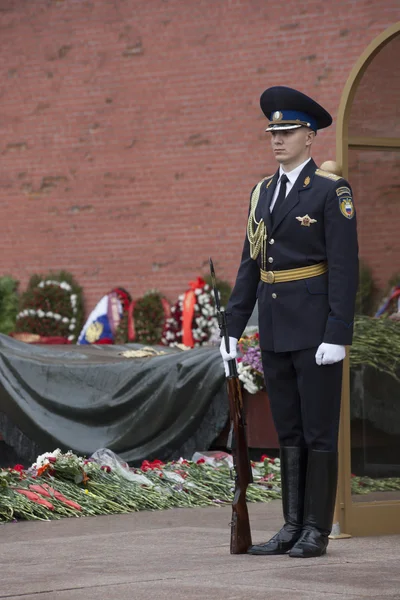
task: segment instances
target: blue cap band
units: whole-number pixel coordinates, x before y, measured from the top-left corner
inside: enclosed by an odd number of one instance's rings
[[[270,117],[270,121],[271,121],[270,125],[278,124],[283,121],[295,121],[300,120],[298,121],[306,122],[310,124],[310,128],[317,132],[317,120],[306,113],[298,111],[288,110],[282,110],[280,111],[275,111],[271,113]],[[282,117],[278,119],[274,119],[273,117],[277,112],[281,113]]]

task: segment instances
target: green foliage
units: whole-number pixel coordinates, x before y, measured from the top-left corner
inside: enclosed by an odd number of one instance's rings
[[[0,277],[0,333],[7,334],[11,333],[14,330],[15,326],[18,309],[18,299],[17,290],[19,282],[9,276]]]
[[[376,296],[377,290],[373,278],[371,269],[364,261],[360,260],[359,277],[359,284],[356,297],[355,314],[360,315],[372,315],[374,311],[374,307],[376,300]]]
[[[136,303],[134,309],[134,319],[136,335],[135,342],[145,344],[153,345],[160,344],[162,335],[163,328],[166,317],[164,307],[162,302],[163,298],[162,294],[155,290],[148,292],[140,299]]]
[[[220,298],[221,306],[226,307],[227,304],[232,291],[232,288],[229,282],[216,278],[216,284],[219,292]],[[211,275],[206,275],[203,279],[209,286],[212,291],[212,286]]]
[[[84,319],[83,292],[71,273],[64,271],[51,272],[46,275],[33,274],[30,279],[27,290],[21,296],[16,328],[17,332],[33,333],[44,336],[53,336],[70,337],[72,342],[76,342],[78,336],[82,328]],[[61,282],[61,286],[51,282]]]
[[[355,319],[353,343],[350,349],[350,363],[352,367],[363,366],[368,365],[380,371],[387,373],[399,381],[400,369],[400,323],[390,319],[388,317],[374,318],[363,316],[359,316]]]
[[[129,342],[128,335],[128,312],[124,310],[124,312],[115,333],[114,340],[115,345],[121,345],[125,344]]]

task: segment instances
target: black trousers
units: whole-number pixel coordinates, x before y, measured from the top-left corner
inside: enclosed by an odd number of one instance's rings
[[[270,402],[271,410],[281,446],[301,446],[316,450],[331,451],[337,451],[341,393],[343,361],[330,365],[317,365],[315,359],[317,348],[311,348],[292,352],[277,353],[270,351],[262,351],[262,358],[266,387]]]

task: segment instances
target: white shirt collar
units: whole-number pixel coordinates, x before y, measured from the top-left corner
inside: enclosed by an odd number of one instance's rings
[[[282,165],[280,166],[279,171],[279,178],[278,183],[279,183],[282,176],[284,173],[288,178],[291,186],[293,186],[297,179],[300,173],[305,166],[311,159],[311,157],[305,161],[290,172],[285,172],[282,167]]]

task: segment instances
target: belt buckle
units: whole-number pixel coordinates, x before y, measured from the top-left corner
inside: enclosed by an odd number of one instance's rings
[[[266,274],[266,282],[270,284],[273,284],[275,281],[275,275],[273,271],[267,271]]]

